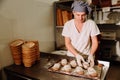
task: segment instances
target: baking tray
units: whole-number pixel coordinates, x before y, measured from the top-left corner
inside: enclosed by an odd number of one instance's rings
[[[106,75],[108,71],[110,66],[110,62],[106,61],[98,60],[98,64],[99,63],[104,65],[102,69],[101,77],[100,80],[104,80]]]
[[[97,65],[94,66],[94,69],[97,71],[98,75],[97,77],[93,77],[87,74],[87,70],[84,69],[84,75],[80,75],[74,72],[75,67],[74,69],[73,67],[71,72],[65,72],[61,70],[62,66],[59,70],[55,71],[53,70],[52,67],[54,64],[60,62],[60,60],[58,61],[52,61],[47,64],[48,65],[49,65],[47,68],[48,71],[58,73],[72,76],[81,77],[93,80],[101,80],[101,78],[103,75],[102,76],[103,71],[102,73],[104,66],[101,67]],[[99,64],[103,64],[104,65],[100,60],[99,63]]]

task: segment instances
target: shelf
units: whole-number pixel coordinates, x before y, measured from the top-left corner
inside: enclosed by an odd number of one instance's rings
[[[114,7],[110,7],[110,10],[116,9],[120,9],[120,6],[112,6]],[[102,10],[102,8],[96,8],[96,12],[97,11]],[[93,10],[94,12],[95,10],[95,9]],[[105,8],[107,7],[102,7]]]

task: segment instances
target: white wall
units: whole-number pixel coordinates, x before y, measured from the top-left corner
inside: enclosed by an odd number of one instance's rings
[[[9,48],[8,43],[11,42],[11,41],[19,38],[19,39],[28,40],[38,40],[40,45],[40,51],[48,52],[49,51],[54,50],[54,28],[53,23],[54,25],[53,18],[53,2],[58,0],[0,0],[0,62],[1,66],[0,67],[3,67],[13,63],[13,61]]]

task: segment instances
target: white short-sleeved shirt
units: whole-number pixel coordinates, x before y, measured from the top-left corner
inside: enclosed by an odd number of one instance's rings
[[[76,49],[81,53],[88,55],[90,51],[91,46],[90,37],[95,36],[99,34],[100,34],[100,32],[95,22],[94,21],[89,19],[90,20],[86,20],[83,24],[83,27],[81,31],[82,32],[78,32],[78,31],[75,26],[74,19],[71,20],[65,23],[62,33],[62,36],[69,37],[71,39],[71,43],[75,49]],[[69,51],[66,53],[69,54],[71,56],[73,56],[73,54]]]

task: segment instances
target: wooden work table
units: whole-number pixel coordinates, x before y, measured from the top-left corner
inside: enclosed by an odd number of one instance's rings
[[[85,79],[78,77],[77,77],[66,75],[61,74],[50,72],[45,68],[46,63],[50,60],[49,59],[55,58],[53,59],[57,58],[55,59],[59,58],[59,55],[56,55],[44,53],[41,52],[40,59],[40,61],[39,61],[31,67],[29,68],[27,68],[22,65],[18,66],[14,64],[11,65],[4,68],[5,74],[6,72],[7,80],[88,80],[90,79]],[[116,64],[111,64],[111,65],[106,76],[105,80],[120,80],[120,64],[118,63],[114,63]]]

